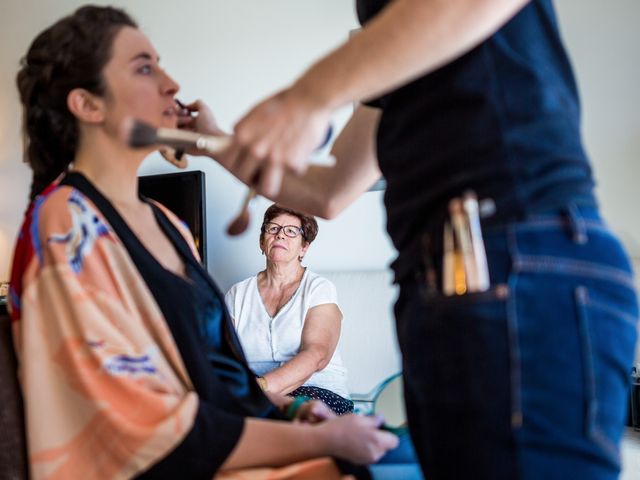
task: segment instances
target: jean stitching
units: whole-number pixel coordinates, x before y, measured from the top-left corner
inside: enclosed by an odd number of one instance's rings
[[[590,439],[602,449],[618,467],[620,463],[620,459],[619,452],[615,444],[600,427],[598,423],[598,412],[599,408],[598,401],[597,383],[594,376],[595,369],[588,307],[594,305],[590,297],[586,288],[581,286],[575,289],[576,304],[578,312],[578,326],[584,350],[583,355],[585,382],[587,393],[586,434]]]
[[[524,255],[514,261],[514,267],[519,271],[551,272],[560,274],[571,275],[577,274],[599,279],[609,280],[613,282],[621,284],[635,291],[635,285],[630,274],[620,269],[583,261],[557,257],[539,255]]]
[[[587,300],[590,306],[596,308],[600,309],[609,313],[618,318],[622,321],[628,324],[634,328],[636,328],[638,318],[623,311],[614,307],[607,305],[604,303],[594,300],[590,296]]]
[[[587,400],[587,409],[585,421],[587,429],[586,433],[590,435],[597,416],[597,399],[596,384],[594,375],[593,354],[592,344],[591,340],[587,307],[588,301],[588,291],[583,287],[578,287],[575,291],[575,299],[578,313],[577,317],[578,325],[578,329],[581,341],[583,362],[584,367],[583,370]]]
[[[620,466],[620,454],[619,450],[614,442],[608,438],[605,432],[596,425],[591,432],[590,437],[595,442],[608,454],[610,458],[619,469]]]
[[[520,223],[514,223],[513,226],[520,232],[528,232],[549,229],[563,231],[567,225],[567,221],[564,219],[555,217],[530,217]],[[582,218],[582,223],[586,229],[586,233],[595,232],[611,236],[611,233],[608,227],[599,221],[594,221]],[[499,233],[504,231],[504,225],[496,225],[494,226],[488,226],[482,229],[486,233]]]
[[[567,220],[562,218],[552,217],[547,218],[541,217],[538,218],[532,217],[525,220],[523,223],[517,224],[517,226],[520,231],[527,230],[535,230],[552,227],[559,230],[564,229],[567,225]],[[610,233],[608,228],[599,221],[588,220],[582,217],[580,222],[582,227],[588,232],[589,230],[602,232],[606,233]]]
[[[507,300],[507,319],[509,342],[511,389],[511,423],[512,429],[521,428],[523,421],[522,405],[521,396],[521,373],[517,309],[516,290],[518,282],[518,276],[515,270],[509,276],[508,283],[511,294]],[[516,237],[512,229],[508,230],[507,235],[508,247],[514,259],[517,255],[518,251]]]
[[[572,236],[574,243],[582,245],[586,244],[588,240],[588,237],[586,225],[586,221],[581,214],[579,210],[574,204],[568,206],[568,211],[569,221],[571,228],[572,232]]]

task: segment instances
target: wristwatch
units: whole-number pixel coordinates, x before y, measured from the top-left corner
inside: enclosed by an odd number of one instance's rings
[[[264,377],[260,376],[256,377],[257,382],[260,387],[264,392],[268,392],[269,391],[268,387],[268,383],[266,379]]]

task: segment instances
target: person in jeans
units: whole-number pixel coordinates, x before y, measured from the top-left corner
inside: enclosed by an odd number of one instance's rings
[[[630,265],[624,250],[599,215],[592,172],[580,135],[580,110],[576,84],[550,0],[356,0],[362,31],[313,65],[285,89],[255,105],[234,127],[234,144],[216,159],[237,177],[282,205],[332,219],[383,174],[386,180],[387,230],[399,254],[392,266],[401,293],[395,307],[398,337],[403,356],[405,396],[411,433],[426,478],[616,479],[620,468],[618,448],[623,428],[629,371],[633,358],[638,308]],[[443,228],[449,213],[449,202],[469,190],[495,204],[494,214],[482,220],[491,287],[487,291],[448,296],[442,293]],[[363,100],[334,145],[335,166],[306,166],[310,151],[321,139],[332,113],[339,107]],[[200,129],[214,134],[217,128],[207,110],[201,109]]]

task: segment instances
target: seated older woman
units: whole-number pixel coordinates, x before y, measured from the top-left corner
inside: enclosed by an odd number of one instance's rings
[[[335,288],[331,282],[302,266],[301,261],[319,231],[315,218],[273,204],[265,213],[260,238],[260,249],[266,257],[266,270],[233,286],[225,298],[250,366],[258,376],[259,383],[265,391],[320,399],[339,415],[354,410],[346,385],[346,372],[336,347],[339,340],[342,314],[338,306]]]

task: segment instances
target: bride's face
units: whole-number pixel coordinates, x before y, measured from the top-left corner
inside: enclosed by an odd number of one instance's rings
[[[113,40],[111,58],[102,71],[106,83],[105,104],[105,127],[117,136],[124,119],[128,117],[143,121],[157,128],[162,127],[175,128],[177,124],[177,109],[174,97],[180,87],[159,65],[159,57],[148,38],[139,30],[129,27],[122,27]]]

